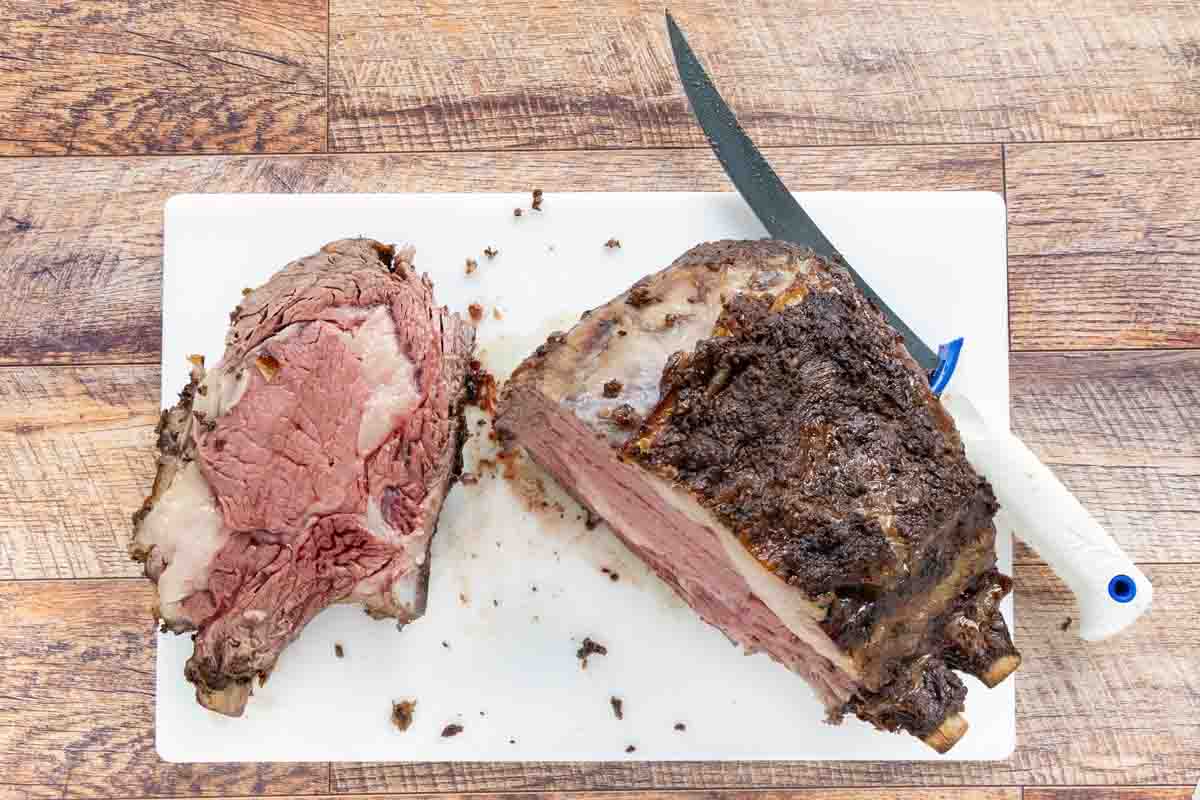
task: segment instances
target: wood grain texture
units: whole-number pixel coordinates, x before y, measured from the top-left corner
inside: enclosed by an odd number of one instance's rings
[[[405,800],[1020,800],[1020,789],[1004,787],[925,788],[915,789],[876,787],[872,788],[855,788],[716,790],[630,792],[571,792],[537,791],[500,793],[404,794]],[[311,798],[317,800],[379,800],[380,795],[355,795],[337,794]]]
[[[1200,609],[1191,566],[1149,566],[1146,570],[1156,588],[1156,606],[1141,625],[1105,643],[1087,643],[1059,627],[1066,615],[1075,614],[1070,594],[1046,567],[1029,565],[1017,568],[1017,641],[1026,659],[1017,677],[1018,750],[1008,762],[747,762],[448,764],[334,765],[334,789],[347,792],[414,791],[569,790],[879,785],[1176,784],[1191,780],[1200,757],[1200,683],[1194,647],[1194,621]]]
[[[59,797],[125,797],[211,795],[309,794],[328,791],[328,765],[173,765],[160,762],[154,750],[154,623],[151,615],[152,591],[148,581],[0,582],[0,651],[3,655],[0,686],[0,762],[5,765],[0,785],[10,791],[29,785],[34,796],[44,796],[47,787],[57,787]]]
[[[549,192],[573,190],[729,190],[728,182],[711,153],[697,150],[635,153],[492,154],[393,156],[76,159],[0,160],[0,241],[0,353],[0,364],[157,362],[160,345],[162,208],[169,195],[184,192],[526,191],[536,184]],[[809,189],[1001,189],[1000,149],[993,147],[936,147],[932,148],[835,148],[816,151],[783,150],[770,155],[783,177]]]
[[[1200,351],[1131,351],[1112,353],[1013,353],[1010,365],[1013,428],[1107,528],[1135,561],[1200,560],[1200,541],[1200,377]],[[1016,557],[1022,561],[1037,560],[1031,550],[1020,546]]]
[[[126,552],[131,529],[130,516],[148,492],[154,470],[153,429],[158,417],[159,380],[157,367],[96,367],[84,369],[62,368],[0,368],[0,579],[129,576],[140,574]]]
[[[1194,622],[1200,610],[1190,566],[1151,566],[1147,570],[1157,589],[1155,608],[1143,624],[1116,639],[1092,645],[1058,628],[1063,616],[1072,612],[1070,595],[1043,566],[1018,568],[1017,638],[1027,660],[1018,675],[1018,751],[1008,763],[871,762],[593,763],[334,765],[334,788],[346,792],[412,792],[628,790],[703,788],[922,785],[1012,786],[1024,783],[1078,785],[1181,784],[1191,779],[1200,755],[1200,684],[1194,654]],[[314,793],[326,790],[322,765],[175,766],[158,763],[152,754],[152,632],[149,584],[139,580],[0,582],[0,652],[6,654],[0,684],[0,759],[12,766],[3,779],[11,785],[57,787],[68,796],[131,796],[197,794]]]
[[[93,0],[89,2],[0,0],[0,18],[5,26],[4,54],[0,61],[0,155],[316,151],[324,149],[326,130],[327,24],[325,0],[196,0],[183,4],[153,0]]]
[[[1077,145],[1015,145],[1006,148],[1012,346],[1017,349],[1200,347],[1200,191],[1200,141],[1189,142]]]
[[[784,0],[675,0],[669,6],[748,131],[763,145],[999,142],[1196,136],[1200,129],[1200,14],[1192,0],[1020,0],[1001,4],[969,0],[902,0],[883,5],[856,0],[797,3]],[[702,146],[704,140],[691,119],[675,72],[663,21],[663,3],[646,0],[573,0],[539,5],[536,14],[515,0],[452,0],[382,4],[374,0],[331,0],[331,145],[334,150],[460,150],[510,148],[598,148]]]
[[[1195,786],[1181,786],[1172,788],[1118,787],[1104,789],[1094,788],[1032,788],[1025,791],[1023,800],[1192,800]]]

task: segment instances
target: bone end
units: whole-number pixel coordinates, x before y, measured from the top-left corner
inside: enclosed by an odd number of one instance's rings
[[[993,688],[1003,681],[1019,667],[1022,661],[1020,654],[1016,652],[1004,655],[997,659],[985,670],[978,675],[979,679],[989,688]]]
[[[946,717],[937,729],[923,738],[924,742],[940,754],[945,754],[961,739],[968,729],[968,722],[957,712]]]

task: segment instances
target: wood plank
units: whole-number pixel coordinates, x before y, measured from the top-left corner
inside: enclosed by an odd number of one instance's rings
[[[326,130],[327,24],[325,0],[195,0],[184,5],[114,0],[28,2],[0,0],[0,16],[5,28],[5,56],[0,61],[0,155],[314,151],[324,149]]]
[[[1073,632],[1059,629],[1064,618],[1074,612],[1072,599],[1059,581],[1043,566],[1029,565],[1017,569],[1017,639],[1026,659],[1017,677],[1018,750],[1008,762],[774,762],[363,764],[334,764],[334,787],[343,792],[444,792],[499,791],[535,787],[543,791],[622,789],[633,790],[796,786],[1098,784],[1177,784],[1192,780],[1200,757],[1200,686],[1195,667],[1193,627],[1200,604],[1194,589],[1193,566],[1148,566],[1146,571],[1156,585],[1156,607],[1142,624],[1112,641],[1085,643]]]
[[[1016,788],[993,787],[940,789],[923,788],[922,789],[877,787],[873,788],[833,788],[772,790],[768,789],[631,792],[617,791],[589,792],[528,791],[504,793],[416,794],[404,795],[405,800],[1020,800],[1020,790]],[[316,800],[378,800],[381,795],[354,795],[338,794],[310,798]]]
[[[1107,643],[1086,643],[1058,627],[1072,602],[1058,581],[1042,566],[1025,566],[1018,569],[1017,637],[1027,660],[1018,676],[1018,752],[1007,762],[778,762],[335,765],[334,787],[343,792],[593,791],[848,786],[1013,786],[1026,783],[1081,785],[1181,784],[1192,779],[1200,754],[1200,685],[1196,677],[1192,624],[1200,613],[1191,566],[1152,566],[1147,569],[1159,592],[1155,609],[1141,626]],[[0,755],[10,767],[4,778],[10,783],[61,787],[69,797],[196,794],[313,793],[326,791],[324,768],[316,765],[180,766],[157,763],[152,751],[152,629],[147,612],[151,595],[147,582],[117,581],[0,582],[0,651],[6,654],[0,679]]]
[[[1023,0],[1001,4],[955,0],[902,0],[881,5],[843,0],[808,5],[780,0],[756,1],[752,13],[736,13],[743,7],[705,0],[674,0],[670,8],[745,126],[761,145],[983,142],[1183,137],[1200,133],[1200,97],[1196,91],[1200,14],[1191,0]],[[650,0],[572,0],[540,5],[535,15],[519,0],[449,0],[381,6],[373,0],[334,0],[331,4],[331,143],[334,150],[460,150],[508,148],[598,148],[703,146],[703,140],[688,113],[667,42],[661,3]]]
[[[150,614],[152,591],[148,581],[117,581],[0,583],[0,651],[3,655],[0,686],[0,761],[6,765],[2,781],[9,786],[58,787],[60,797],[107,797],[213,795],[312,794],[329,790],[328,764],[250,765],[173,765],[159,761],[154,749],[154,624]]]
[[[120,366],[0,368],[0,579],[137,576],[137,566],[128,560],[129,515],[139,506],[153,476],[153,428],[159,405],[159,369],[153,366]],[[1016,429],[1112,533],[1135,560],[1147,562],[1200,562],[1200,467],[1194,445],[1200,425],[1200,351],[1140,353],[1021,353],[1012,358],[1013,421]],[[1020,548],[1018,561],[1038,564],[1036,554]]]
[[[1200,420],[1200,351],[1132,351],[1112,353],[1013,353],[1011,363],[1012,422],[1014,431],[1048,464],[1136,561],[1160,561],[1166,552],[1187,560],[1200,560],[1200,548],[1186,543],[1200,541]],[[1016,553],[1019,561],[1037,560],[1033,552],[1021,546]]]
[[[17,784],[0,781],[0,800],[62,800],[62,787],[40,784]]]
[[[1200,141],[1125,144],[1069,145],[1014,145],[1006,148],[1012,346],[1017,349],[1200,347],[1200,194],[1194,190],[1200,179]]]
[[[130,516],[148,492],[154,474],[153,429],[158,417],[159,380],[157,367],[95,367],[84,369],[58,368],[0,368],[0,519],[0,578],[73,578],[139,575],[139,571],[126,552],[131,533]]]
[[[0,197],[0,287],[0,364],[157,362],[160,343],[162,208],[169,195],[182,192],[526,191],[537,185],[549,192],[573,190],[729,190],[729,184],[711,153],[696,150],[640,153],[444,154],[401,156],[279,157],[0,160],[0,184],[10,188]],[[861,148],[776,151],[771,156],[784,178],[810,189],[1001,189],[1000,151],[993,147],[937,147],[933,148]]]
[[[1146,787],[1117,787],[1105,789],[1091,788],[1031,788],[1025,790],[1024,800],[1193,800],[1196,787],[1192,786],[1150,788]]]

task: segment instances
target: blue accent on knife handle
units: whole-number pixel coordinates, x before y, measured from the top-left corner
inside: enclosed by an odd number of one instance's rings
[[[962,346],[964,341],[962,336],[947,343],[940,345],[938,351],[938,364],[929,376],[931,390],[935,396],[940,396],[950,381],[955,371]]]
[[[1108,591],[1111,598],[1120,603],[1130,603],[1137,595],[1137,589],[1136,582],[1128,576],[1123,574],[1117,574],[1109,581]]]

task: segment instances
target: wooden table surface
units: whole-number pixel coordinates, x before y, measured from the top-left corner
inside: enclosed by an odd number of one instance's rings
[[[986,189],[1005,193],[1008,205],[1013,417],[1016,429],[1093,511],[1155,582],[1157,603],[1144,622],[1114,640],[1089,645],[1061,626],[1075,612],[1068,591],[1030,550],[1017,551],[1017,635],[1026,662],[1016,677],[1019,748],[1009,761],[994,763],[883,762],[170,765],[154,755],[152,589],[126,555],[130,515],[149,487],[159,382],[161,225],[164,200],[177,192],[415,191],[724,190],[729,187],[691,118],[676,81],[657,1],[619,0],[0,0],[0,245],[0,798],[523,793],[560,797],[719,797],[941,800],[1185,800],[1200,777],[1200,605],[1194,577],[1200,554],[1200,6],[1192,0],[673,0],[672,9],[742,119],[791,187],[807,189]]]

